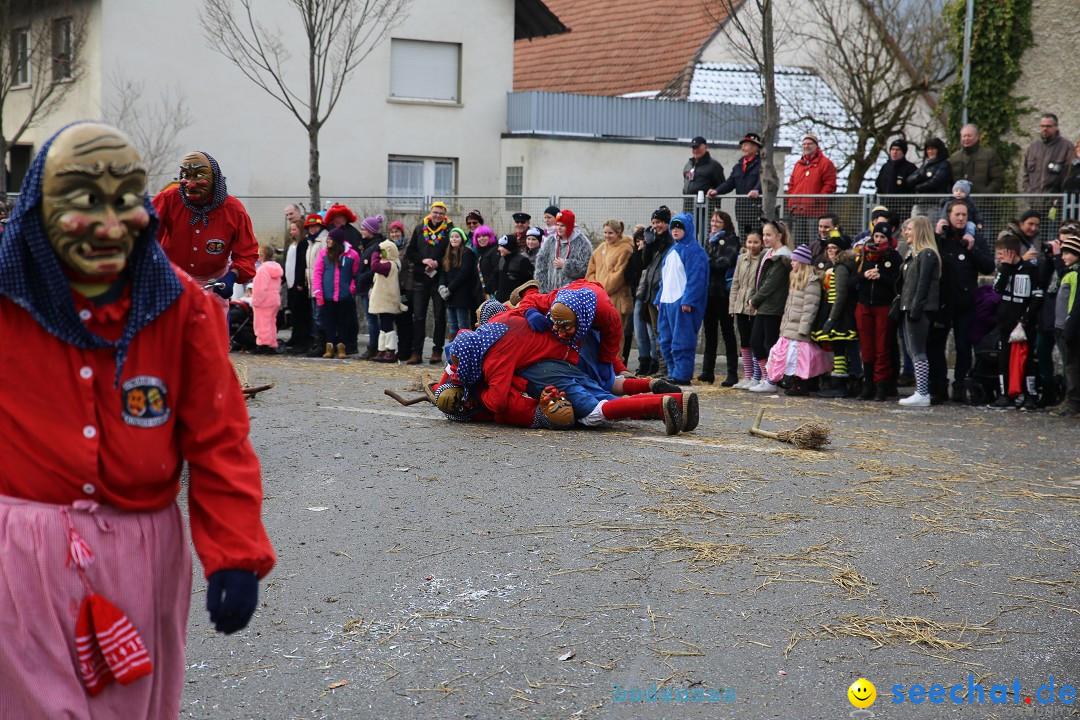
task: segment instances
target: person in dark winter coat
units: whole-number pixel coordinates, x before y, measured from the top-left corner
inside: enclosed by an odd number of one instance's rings
[[[494,299],[498,286],[498,268],[500,255],[498,251],[497,239],[493,230],[489,226],[481,225],[473,232],[473,249],[477,263],[481,302],[475,304],[479,307],[483,300]]]
[[[924,147],[924,160],[921,166],[907,177],[907,183],[911,191],[922,194],[937,194],[946,195],[951,192],[953,179],[946,146],[942,140],[936,137],[930,139]]]
[[[761,190],[760,173],[761,166],[760,153],[762,142],[760,136],[755,133],[747,133],[741,141],[740,146],[743,158],[734,164],[728,178],[712,189],[706,195],[713,197],[726,194],[734,190],[736,194],[735,214],[738,225],[737,232],[744,237],[752,229],[756,228],[760,225],[761,207],[760,194]],[[733,227],[728,232],[736,232]]]
[[[887,223],[879,223],[874,229],[871,238],[859,248],[856,257],[856,269],[859,280],[857,290],[856,321],[864,371],[864,385],[859,399],[883,401],[895,393],[895,378],[892,360],[893,348],[891,344],[896,342],[896,322],[889,316],[893,301],[897,294],[896,284],[900,274],[902,260],[896,249],[896,242],[892,235],[892,227]]]
[[[790,236],[786,225],[778,221],[766,221],[762,228],[762,239],[765,249],[762,253],[747,301],[747,307],[755,311],[751,332],[751,344],[755,359],[761,371],[761,382],[746,388],[754,392],[776,392],[777,386],[769,381],[766,370],[770,349],[780,338],[780,326],[788,295],[792,253]]]
[[[673,243],[669,230],[671,211],[667,206],[661,206],[651,215],[651,228],[646,228],[644,238],[644,251],[642,257],[644,268],[639,284],[639,292],[637,296],[644,302],[649,320],[649,327],[654,338],[658,337],[657,333],[658,313],[654,300],[659,288],[661,269],[664,256]],[[658,346],[654,348],[654,362],[648,375],[667,375]]]
[[[411,301],[413,321],[412,353],[406,364],[421,364],[426,331],[427,314],[429,301],[433,308],[434,321],[432,354],[429,359],[430,364],[441,365],[446,323],[445,305],[437,290],[437,277],[440,263],[448,246],[449,232],[453,224],[447,216],[445,203],[438,201],[432,203],[429,213],[414,229],[402,262],[402,274],[408,273],[412,277],[413,291]]]
[[[918,170],[917,166],[907,159],[908,143],[904,138],[898,138],[890,144],[888,152],[889,159],[881,168],[875,182],[878,196],[895,195],[906,195],[914,192],[907,179]],[[882,202],[892,211],[903,217],[907,217],[910,213],[912,204],[911,199],[881,198]]]
[[[685,164],[683,170],[683,196],[695,196],[699,192],[706,192],[724,182],[725,177],[722,165],[711,156],[705,139],[699,136],[694,138],[691,142],[692,155]],[[694,198],[689,197],[684,200],[684,210],[689,211],[693,208]]]
[[[734,386],[738,381],[738,364],[739,356],[735,333],[734,319],[729,310],[729,294],[735,265],[738,257],[739,239],[734,231],[732,219],[728,213],[717,210],[711,215],[710,228],[711,233],[706,246],[709,262],[709,284],[704,319],[705,346],[701,373],[698,377],[699,381],[713,383],[718,342],[718,326],[721,332],[725,347],[727,367],[727,377],[721,384],[725,387]]]
[[[990,406],[1001,408],[1016,407],[1025,411],[1037,410],[1037,393],[1035,379],[1035,338],[1044,292],[1038,281],[1038,267],[1021,259],[1022,244],[1015,235],[1003,233],[994,244],[998,268],[993,289],[1003,297],[997,308],[997,329],[1000,337],[999,368],[1000,395]],[[1026,358],[1023,364],[1023,380],[1019,383],[1010,383],[1012,356],[1017,351]],[[1013,399],[1009,390],[1013,384],[1020,384],[1020,395]]]
[[[658,366],[655,355],[658,350],[655,341],[655,337],[650,324],[648,308],[650,304],[645,296],[647,289],[643,287],[642,282],[646,265],[644,257],[646,251],[645,238],[646,229],[644,225],[637,225],[632,236],[635,249],[624,271],[624,278],[628,286],[633,288],[634,296],[633,324],[637,347],[639,364],[635,374],[641,376],[648,376],[652,372],[654,363]]]
[[[380,324],[378,316],[369,311],[369,302],[368,297],[374,282],[375,273],[371,266],[371,257],[379,251],[379,246],[385,238],[381,235],[382,216],[366,217],[362,222],[360,232],[361,246],[356,249],[360,258],[360,267],[356,278],[357,288],[357,294],[361,301],[366,318],[368,333],[368,345],[362,359],[371,360],[378,352],[377,348],[380,331]]]
[[[994,261],[985,241],[978,235],[969,234],[967,226],[968,220],[966,204],[955,202],[948,207],[947,217],[939,221],[935,229],[937,242],[942,261],[941,299],[942,303],[941,322],[933,324],[928,342],[928,353],[930,364],[930,395],[945,395],[948,382],[945,356],[948,333],[951,328],[954,337],[956,356],[953,377],[953,401],[966,402],[965,380],[972,366],[972,348],[970,332],[974,318],[976,293],[979,274],[991,274],[994,270]]]
[[[452,341],[460,330],[472,328],[473,320],[472,315],[476,293],[476,287],[479,282],[476,257],[468,244],[467,231],[456,227],[450,231],[449,246],[440,264],[440,271],[438,292],[445,302],[447,311],[448,339]]]
[[[498,278],[497,289],[494,297],[498,302],[505,303],[509,298],[513,290],[525,282],[533,278],[533,266],[527,257],[520,253],[520,247],[515,238],[511,238],[504,235],[498,240],[498,252],[500,256],[498,264]]]
[[[930,222],[925,216],[918,216],[910,220],[911,251],[903,264],[901,282],[900,307],[908,352],[912,355],[916,390],[912,395],[899,401],[900,406],[925,407],[931,404],[929,385],[929,364],[927,345],[932,320],[940,305],[940,291],[941,261]]]

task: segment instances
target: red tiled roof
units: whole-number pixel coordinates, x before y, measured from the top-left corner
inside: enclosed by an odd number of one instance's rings
[[[520,40],[515,43],[514,91],[537,90],[583,94],[610,95],[665,89],[676,79],[716,30],[716,23],[701,0],[546,0],[546,5],[571,31],[564,34],[531,40]],[[708,3],[713,12],[722,3]]]

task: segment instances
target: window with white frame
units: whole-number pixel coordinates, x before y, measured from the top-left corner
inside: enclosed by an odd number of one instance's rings
[[[391,64],[390,95],[391,99],[410,99],[454,103],[460,102],[460,68],[461,44],[410,40],[393,38],[391,42]]]
[[[419,202],[423,196],[436,196],[443,197],[456,195],[456,159],[434,159],[414,157],[389,156],[388,163],[387,195],[391,197],[408,198]]]
[[[52,58],[52,78],[54,82],[72,79],[73,47],[73,22],[71,18],[61,18],[53,21],[51,28]]]
[[[505,192],[507,197],[505,201],[505,210],[518,213],[521,209],[521,198],[512,196],[521,196],[523,193],[523,166],[507,166],[506,171]]]
[[[12,30],[9,48],[12,80],[14,86],[24,86],[30,84],[29,39],[29,27]]]

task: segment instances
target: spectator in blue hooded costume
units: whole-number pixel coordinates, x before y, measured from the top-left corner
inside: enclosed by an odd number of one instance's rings
[[[668,380],[679,385],[690,385],[693,374],[698,336],[703,321],[707,300],[709,273],[708,255],[698,242],[692,216],[686,212],[672,218],[669,228],[674,243],[664,256],[659,287],[654,303],[658,309],[658,339],[661,352],[668,370]]]

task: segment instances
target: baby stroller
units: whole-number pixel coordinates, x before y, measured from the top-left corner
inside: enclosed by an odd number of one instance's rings
[[[253,324],[253,309],[246,302],[232,301],[229,306],[228,317],[230,344],[230,350],[234,352],[243,351],[254,351],[256,347],[256,341]]]
[[[995,328],[980,339],[976,344],[974,350],[974,364],[965,382],[967,393],[968,403],[973,406],[987,405],[997,399],[1000,394],[999,369],[1000,339],[999,331]]]

